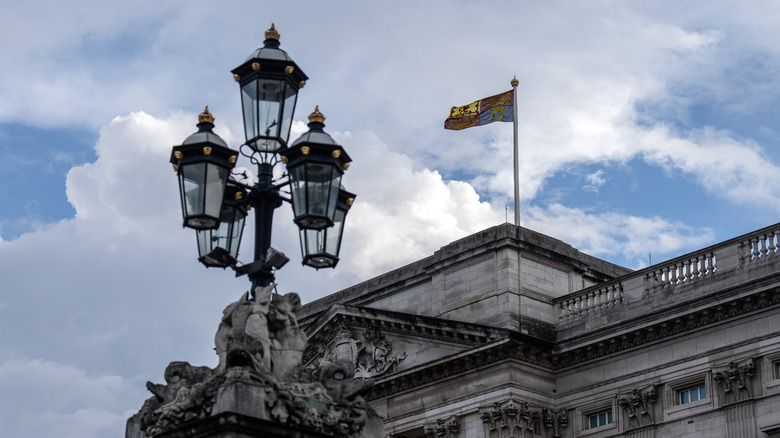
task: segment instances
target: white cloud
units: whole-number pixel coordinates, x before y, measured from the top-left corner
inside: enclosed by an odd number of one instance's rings
[[[568,207],[558,204],[552,204],[546,207],[530,206],[523,220],[523,225],[566,242],[588,254],[607,259],[617,256],[636,259],[643,257],[649,252],[657,256],[657,261],[705,246],[713,241],[713,231],[708,228],[697,228],[658,217],[640,217],[611,212],[594,212]],[[641,264],[632,268],[642,267]]]
[[[604,172],[601,169],[585,176],[587,183],[583,188],[583,190],[597,193],[599,188],[607,181],[603,176]]]
[[[17,437],[65,437],[96,438],[118,435],[126,421],[123,398],[138,391],[129,387],[122,377],[114,375],[90,376],[83,369],[39,359],[22,359],[16,358],[0,364],[0,421],[5,435]]]
[[[666,129],[660,127],[637,138],[645,147],[645,159],[668,169],[693,175],[702,187],[715,196],[723,197],[733,204],[746,204],[765,208],[771,211],[780,212],[780,203],[777,202],[780,191],[780,181],[777,177],[780,169],[759,146],[751,142],[741,142],[731,137],[730,133],[719,131],[709,128],[693,132],[689,139],[676,138]]]

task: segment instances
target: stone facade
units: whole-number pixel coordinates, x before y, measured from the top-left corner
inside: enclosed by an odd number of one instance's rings
[[[309,338],[302,362],[324,366],[340,359],[355,367],[355,379],[373,378],[375,384],[364,396],[384,420],[386,437],[407,438],[609,437],[618,435],[639,438],[686,437],[780,437],[780,223],[638,271],[632,271],[584,254],[559,240],[506,223],[449,244],[427,258],[303,306],[297,315]]]

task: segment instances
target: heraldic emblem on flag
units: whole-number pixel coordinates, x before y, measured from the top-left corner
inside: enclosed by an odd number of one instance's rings
[[[459,130],[475,126],[479,126],[491,123],[497,121],[510,122],[514,122],[514,112],[513,108],[514,98],[514,89],[506,92],[478,100],[467,105],[451,108],[449,117],[445,120],[444,125],[445,129],[455,130]]]

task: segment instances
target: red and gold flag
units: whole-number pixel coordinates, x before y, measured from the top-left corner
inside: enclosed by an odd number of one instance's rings
[[[456,107],[452,107],[449,116],[444,123],[445,129],[455,130],[459,130],[475,126],[479,126],[498,121],[509,122],[514,122],[514,89],[506,92],[502,93],[479,100],[463,106]]]

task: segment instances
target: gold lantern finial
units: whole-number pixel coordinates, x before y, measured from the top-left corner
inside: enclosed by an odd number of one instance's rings
[[[214,119],[213,115],[209,112],[208,107],[209,106],[206,106],[203,112],[198,116],[199,123],[204,123],[204,122],[213,124],[214,123]]]
[[[275,25],[272,23],[271,27],[267,30],[265,32],[265,38],[268,39],[273,39],[278,41],[280,37],[280,35],[276,29],[275,30]]]
[[[519,81],[517,79],[515,75],[512,80],[510,82],[513,87],[517,87],[519,85]]]
[[[309,115],[308,118],[310,122],[315,122],[324,123],[325,117],[319,110],[318,105],[315,108],[314,112]]]

